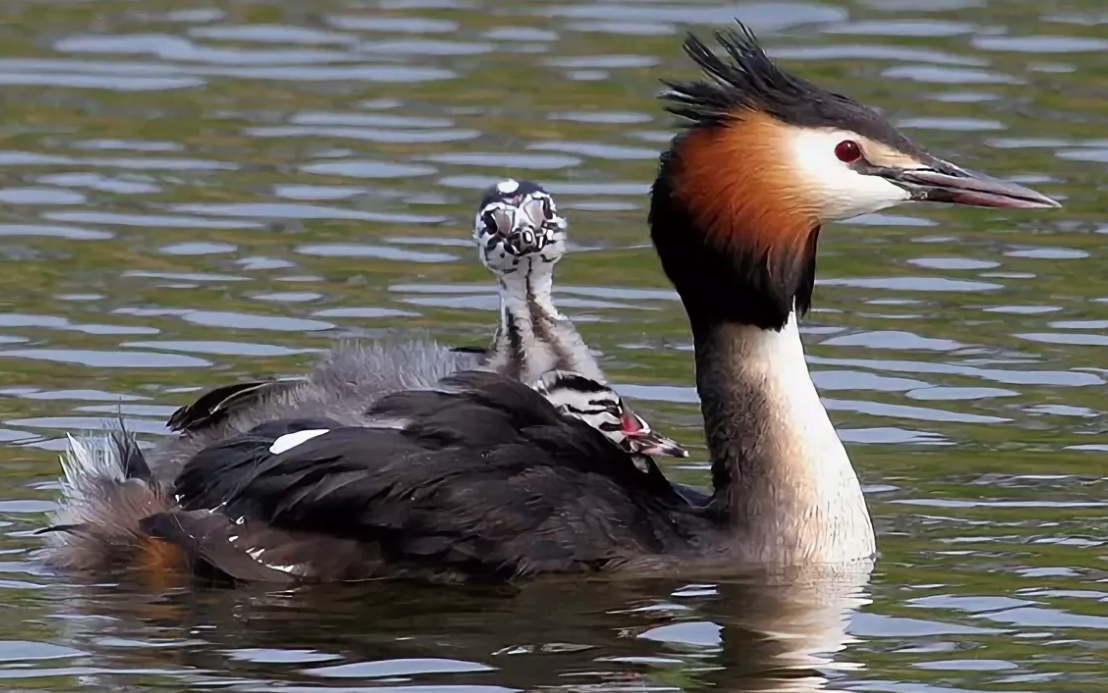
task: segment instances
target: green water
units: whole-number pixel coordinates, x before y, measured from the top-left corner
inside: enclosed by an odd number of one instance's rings
[[[902,693],[1102,690],[1108,608],[1104,555],[1108,272],[1104,267],[1108,9],[1093,0],[1041,3],[1012,0],[873,1],[844,3],[518,2],[419,0],[9,2],[0,5],[0,437],[5,442],[0,575],[0,686],[5,690],[163,690],[448,692],[677,690],[786,691],[830,689]],[[1019,213],[934,207],[903,208],[824,229],[815,306],[804,331],[813,374],[867,487],[883,553],[857,607],[819,611],[808,596],[684,581],[554,582],[511,593],[374,587],[283,593],[173,590],[71,583],[42,569],[29,555],[54,496],[64,431],[99,426],[118,414],[147,440],[163,434],[162,421],[198,387],[256,376],[300,373],[331,340],[408,331],[462,344],[484,344],[496,316],[493,290],[467,239],[477,192],[509,174],[545,183],[571,221],[572,253],[559,267],[558,299],[640,414],[693,449],[692,463],[668,468],[682,482],[707,483],[684,316],[657,264],[645,233],[645,193],[671,130],[655,99],[659,76],[692,76],[679,39],[689,27],[704,32],[737,16],[752,24],[774,55],[813,80],[885,109],[913,138],[962,164],[1026,182],[1066,202],[1058,213]]]

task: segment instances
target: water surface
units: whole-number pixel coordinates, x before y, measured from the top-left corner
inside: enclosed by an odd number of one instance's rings
[[[9,0],[0,7],[0,82],[5,106],[0,125],[0,441],[4,441],[0,591],[8,616],[0,627],[0,677],[6,690],[167,690],[444,692],[686,690],[1025,691],[1100,690],[1108,610],[1105,489],[1108,284],[1104,253],[1108,133],[1104,126],[1108,13],[1094,0],[1053,3],[983,0],[750,3],[623,1],[360,0],[167,2]],[[660,76],[692,76],[678,45],[685,30],[708,31],[737,15],[759,30],[771,51],[810,78],[884,109],[908,133],[962,164],[1028,182],[1065,201],[1065,209],[1050,214],[925,207],[899,209],[824,228],[816,308],[804,327],[813,374],[866,484],[883,554],[871,577],[840,576],[785,588],[727,580],[552,581],[515,590],[442,590],[387,586],[293,592],[182,590],[160,585],[80,584],[46,573],[30,557],[36,529],[52,506],[65,429],[97,428],[119,415],[148,441],[164,434],[163,420],[204,385],[302,371],[333,339],[402,333],[466,344],[485,343],[496,315],[493,290],[467,239],[477,192],[505,175],[546,183],[571,221],[573,254],[560,266],[558,298],[638,411],[694,450],[691,460],[667,467],[682,482],[707,483],[685,319],[648,246],[645,193],[672,128],[654,98]]]

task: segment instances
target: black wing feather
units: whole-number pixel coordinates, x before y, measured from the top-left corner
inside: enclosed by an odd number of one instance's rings
[[[403,428],[338,427],[278,455],[267,452],[274,437],[246,434],[207,449],[186,466],[174,489],[186,510],[219,507],[221,513],[277,530],[313,533],[327,539],[353,542],[352,565],[332,568],[347,576],[397,575],[503,578],[537,572],[594,570],[690,541],[696,522],[672,522],[672,513],[696,514],[665,480],[641,474],[627,455],[586,423],[560,415],[547,400],[527,386],[496,373],[464,372],[443,380],[443,390],[402,392],[380,399],[370,411],[391,421],[405,421]]]
[[[171,431],[192,433],[223,421],[237,409],[249,408],[262,398],[274,395],[296,386],[301,382],[297,380],[268,380],[233,384],[216,388],[205,393],[192,403],[176,410],[169,418],[166,425]]]
[[[470,346],[457,346],[450,349],[452,353],[459,353],[481,355],[487,355],[489,351],[488,347]]]

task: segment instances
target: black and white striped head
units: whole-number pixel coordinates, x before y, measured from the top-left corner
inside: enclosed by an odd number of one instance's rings
[[[567,220],[558,215],[553,198],[539,185],[533,182],[505,179],[485,191],[475,218],[474,235],[482,264],[499,276],[514,273],[522,269],[526,273],[537,262],[552,266],[560,260],[565,251]]]
[[[618,394],[609,387],[575,372],[555,370],[545,374],[532,384],[533,388],[545,396],[558,410],[567,415],[579,418],[600,431],[617,446],[635,457],[635,464],[644,472],[650,469],[649,461],[637,458],[644,456],[688,457],[688,452],[677,442],[651,429],[647,422],[633,412]]]

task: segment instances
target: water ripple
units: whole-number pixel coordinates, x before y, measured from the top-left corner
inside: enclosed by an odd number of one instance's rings
[[[304,137],[344,138],[370,142],[422,144],[454,142],[475,139],[482,134],[476,130],[436,129],[432,130],[408,130],[330,126],[326,127],[306,126],[266,126],[246,128],[245,132],[251,136],[271,138]]]
[[[414,17],[402,17],[377,14],[361,14],[357,15],[332,15],[326,18],[327,22],[334,27],[346,30],[369,31],[373,32],[426,33],[451,33],[457,29],[457,24],[451,21]]]
[[[312,255],[324,257],[368,257],[389,260],[395,260],[425,263],[438,263],[458,260],[457,256],[451,254],[416,251],[400,248],[362,244],[311,244],[297,247],[297,252],[307,255]]]
[[[283,48],[270,50],[260,49],[230,49],[201,46],[182,38],[164,34],[132,34],[128,35],[75,35],[58,40],[54,45],[55,50],[65,53],[84,53],[118,55],[147,55],[164,60],[227,65],[302,65],[350,61],[357,59],[349,53],[334,51]]]
[[[15,350],[0,350],[0,358],[16,358],[64,363],[84,366],[92,368],[199,368],[211,366],[210,362],[197,358],[142,351],[102,351],[75,349],[19,349]]]
[[[376,222],[388,222],[406,224],[439,224],[449,220],[442,216],[422,215],[398,213],[381,213],[318,205],[282,203],[231,203],[227,204],[179,204],[172,207],[173,211],[215,216],[242,217],[256,217],[270,219],[349,219]]]
[[[0,318],[5,489],[0,496],[0,587],[13,624],[0,640],[0,676],[50,690],[90,688],[499,693],[523,690],[816,689],[921,691],[1094,690],[1101,679],[1104,527],[1108,406],[1103,401],[1108,294],[1101,247],[1108,140],[1096,119],[1108,12],[1090,0],[1055,8],[979,0],[863,0],[859,3],[585,0],[511,4],[463,0],[320,0],[314,3],[123,3],[22,1],[6,5],[0,81],[6,91],[0,250],[7,290]],[[811,373],[864,484],[882,556],[854,614],[823,609],[829,601],[720,576],[597,583],[556,581],[501,590],[421,590],[381,584],[274,592],[74,580],[48,571],[30,551],[58,492],[64,431],[126,425],[147,449],[165,436],[167,416],[211,385],[301,375],[335,339],[428,335],[447,344],[488,344],[499,306],[494,280],[476,260],[468,230],[479,191],[507,176],[532,178],[550,189],[572,225],[568,255],[558,266],[554,298],[597,352],[610,379],[652,425],[690,447],[690,460],[657,460],[672,478],[706,489],[711,479],[686,317],[650,248],[645,219],[658,156],[675,134],[656,97],[659,78],[690,79],[697,73],[678,46],[686,29],[705,36],[737,17],[761,34],[769,53],[829,88],[874,105],[927,148],[996,176],[1049,187],[1067,206],[1040,214],[927,204],[887,210],[823,227],[814,310],[801,325]]]

